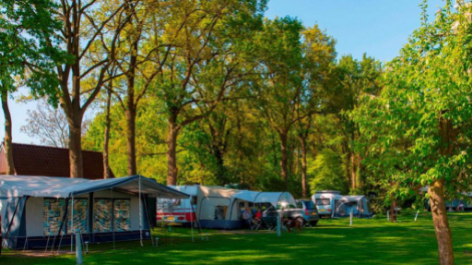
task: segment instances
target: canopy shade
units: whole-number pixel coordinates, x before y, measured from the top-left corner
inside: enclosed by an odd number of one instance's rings
[[[73,195],[79,195],[107,189],[114,189],[127,192],[138,193],[153,195],[160,197],[181,199],[190,197],[189,195],[167,187],[158,183],[154,180],[138,175],[120,178],[96,180],[92,180],[73,178],[47,177],[35,176],[19,176],[5,175],[0,177],[0,197],[5,197],[9,198],[29,196],[30,197],[44,197],[67,198]]]
[[[254,203],[270,203],[275,206],[280,202],[284,202],[288,204],[296,205],[294,197],[288,192],[260,192],[243,190],[234,195],[235,200],[236,199],[248,201]]]

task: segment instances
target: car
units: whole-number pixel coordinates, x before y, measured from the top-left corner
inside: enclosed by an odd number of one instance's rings
[[[320,218],[317,207],[316,206],[311,200],[297,200],[297,209],[300,209],[300,214],[299,216],[303,218],[305,222],[306,223],[312,225],[310,226],[315,226],[317,225]]]
[[[277,207],[282,209],[283,215],[291,219],[303,218],[304,224],[308,224],[312,226],[316,226],[320,218],[317,207],[315,205],[311,200],[297,200],[295,205],[290,204],[283,207]]]

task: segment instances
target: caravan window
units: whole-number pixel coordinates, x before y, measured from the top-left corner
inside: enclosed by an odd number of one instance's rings
[[[57,235],[59,231],[65,212],[65,199],[55,199],[45,198],[43,202],[43,232],[45,236]],[[79,229],[83,234],[88,232],[87,219],[88,221],[88,199],[74,199],[74,222],[72,223],[71,205],[73,201],[69,200],[67,209],[67,219],[66,223],[62,225],[62,233],[66,231],[71,234],[72,230],[72,224],[74,229]]]
[[[330,199],[316,199],[316,205],[319,206],[326,206],[331,204],[330,201]]]

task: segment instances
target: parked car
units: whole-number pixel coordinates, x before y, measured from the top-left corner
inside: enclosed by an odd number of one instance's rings
[[[316,226],[320,218],[317,207],[315,205],[311,200],[297,200],[295,205],[290,204],[285,206],[282,210],[284,215],[291,219],[303,218],[304,223],[312,226]]]

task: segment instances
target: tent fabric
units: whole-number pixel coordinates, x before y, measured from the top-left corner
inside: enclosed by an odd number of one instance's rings
[[[32,226],[27,225],[25,221],[25,206],[28,201],[39,198],[47,198],[68,199],[72,197],[94,193],[96,192],[101,193],[111,190],[111,196],[106,194],[104,198],[113,198],[113,191],[131,196],[140,204],[138,214],[144,206],[142,206],[138,194],[168,198],[182,199],[190,197],[189,195],[167,187],[158,183],[154,180],[143,177],[138,175],[134,176],[112,179],[95,180],[53,177],[20,176],[4,175],[0,177],[0,213],[2,218],[1,225],[4,237],[2,242],[5,247],[18,248],[18,241],[28,237],[26,231],[33,226],[37,229],[43,225],[36,222],[31,224]],[[142,236],[142,230],[150,229],[145,221],[139,234],[128,232],[134,239],[138,236]],[[142,220],[146,220],[146,212],[142,212]],[[130,235],[127,239],[132,239]]]
[[[294,197],[289,192],[262,192],[243,190],[229,189],[218,186],[198,186],[197,216],[202,228],[225,229],[234,229],[242,227],[245,221],[241,219],[241,211],[239,201],[245,201],[253,203],[270,203],[276,207],[280,203],[296,205]]]
[[[370,217],[372,214],[369,212],[367,200],[365,196],[344,196],[335,199],[335,206],[333,216],[338,217],[344,217],[349,216],[353,211],[353,216],[360,217]]]
[[[139,182],[141,182],[141,194],[152,194],[160,197],[164,196],[170,198],[188,198],[187,194],[169,188],[156,182],[155,180],[149,179],[138,175],[127,177],[110,179],[92,180],[72,178],[17,176],[6,175],[0,177],[0,197],[5,197],[9,198],[26,196],[33,197],[67,198],[73,195],[80,195],[102,190],[115,188],[135,193],[140,193]]]
[[[288,192],[260,192],[243,190],[234,195],[234,198],[237,199],[246,201],[254,203],[270,203],[275,206],[280,202],[284,202],[288,204],[296,205],[296,202],[293,196]]]

